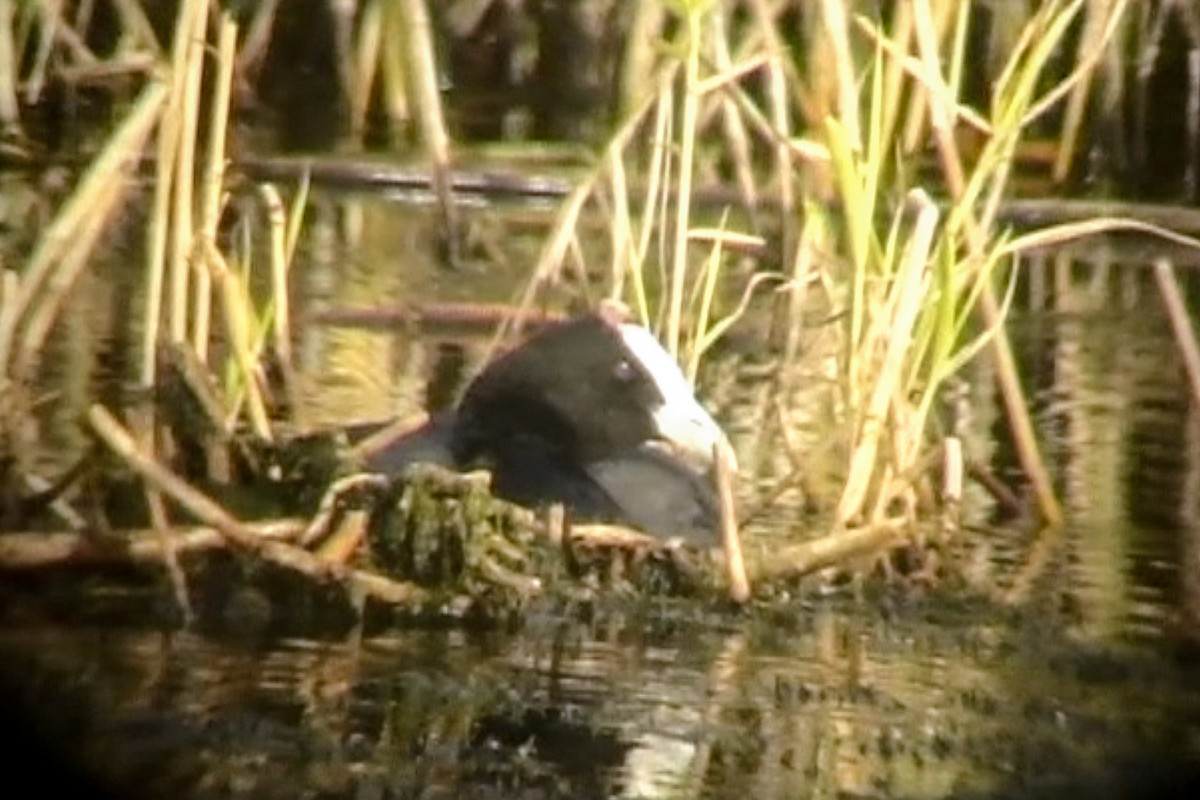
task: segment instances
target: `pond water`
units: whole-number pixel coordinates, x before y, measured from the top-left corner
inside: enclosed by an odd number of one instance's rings
[[[1187,390],[1144,254],[1097,259],[1093,249],[1086,264],[1067,254],[1032,263],[1013,323],[1026,381],[1070,523],[1054,535],[990,524],[999,515],[979,489],[962,549],[967,586],[871,588],[820,584],[790,600],[737,612],[671,600],[608,599],[483,630],[386,627],[330,636],[242,632],[237,619],[185,632],[127,620],[117,625],[100,609],[154,603],[165,588],[99,586],[83,609],[46,608],[15,589],[0,593],[0,679],[6,706],[29,734],[6,758],[14,773],[58,785],[71,769],[117,796],[422,798],[443,797],[1145,797],[1187,794],[1200,778],[1200,660],[1173,635],[1200,592],[1200,418]],[[532,259],[551,210],[504,219],[483,210],[474,224],[504,248],[490,266],[447,277],[422,261],[429,220],[409,204],[325,199],[318,203],[297,282],[297,314],[314,318],[326,310],[436,301],[507,301]],[[305,324],[296,337],[305,422],[325,426],[405,414],[445,402],[482,352],[487,339],[448,329],[402,330]],[[88,445],[76,422],[82,401],[137,359],[120,351],[137,341],[137,279],[111,265],[88,279],[55,344],[47,383],[57,400],[40,410],[42,460],[49,470]],[[763,439],[751,359],[734,352],[707,375],[707,392],[755,476],[740,492],[752,504],[768,490],[779,447]],[[1008,480],[1017,475],[985,363],[970,372],[968,454]],[[748,531],[751,558],[767,558],[783,536],[805,535],[799,502],[783,496]],[[820,441],[820,421],[800,419],[798,442]]]

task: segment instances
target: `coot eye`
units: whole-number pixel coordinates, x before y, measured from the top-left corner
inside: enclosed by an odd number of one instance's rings
[[[634,380],[636,372],[631,363],[626,359],[621,359],[615,365],[613,369],[613,374],[616,380],[622,383],[628,383]]]

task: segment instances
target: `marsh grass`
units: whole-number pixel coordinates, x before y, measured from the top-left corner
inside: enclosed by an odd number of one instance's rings
[[[732,208],[722,213],[716,225],[697,225],[691,201],[698,171],[711,168],[710,156],[701,157],[700,147],[719,147],[732,157],[732,170],[741,177],[743,203],[735,216],[752,219],[760,192],[753,179],[752,146],[781,147],[792,157],[787,139],[760,115],[746,119],[746,94],[729,92],[730,87],[771,62],[771,57],[756,52],[734,63],[725,36],[723,9],[709,0],[678,0],[665,4],[680,26],[676,38],[662,44],[653,76],[599,156],[594,169],[580,180],[560,209],[543,251],[517,304],[523,310],[512,323],[519,328],[523,313],[533,306],[546,288],[568,282],[590,303],[597,295],[626,303],[640,321],[654,328],[694,380],[703,355],[745,310],[755,290],[785,282],[780,275],[767,273],[749,278],[731,303],[727,297],[728,272],[741,250],[764,250],[766,240],[754,230],[740,230]],[[607,263],[602,287],[591,286],[587,276],[592,270],[578,228],[585,214],[598,214],[608,223]],[[790,175],[783,175],[770,190],[785,198],[792,194]]]
[[[944,381],[985,348],[991,352],[1017,448],[1044,518],[1054,525],[1062,516],[1040,455],[1002,324],[1015,280],[1009,236],[997,229],[996,214],[1005,192],[1017,144],[1036,117],[1081,80],[1087,64],[1044,94],[1037,92],[1049,61],[1062,45],[1082,6],[1082,2],[1049,2],[1028,20],[1001,74],[986,114],[963,105],[958,96],[970,6],[959,6],[957,15],[937,17],[930,0],[914,0],[911,18],[900,19],[900,35],[886,33],[860,16],[853,23],[874,46],[875,55],[865,69],[866,121],[861,127],[831,116],[823,131],[844,216],[842,239],[851,264],[842,302],[847,309],[841,391],[852,428],[847,477],[833,520],[835,528],[881,524],[897,514],[911,523],[918,519],[918,484],[924,478],[917,466],[928,461],[930,418]],[[888,131],[906,98],[910,119],[925,117],[950,197],[943,212],[920,190],[907,192],[911,212],[901,206],[882,229],[880,199],[896,195],[908,174],[890,161],[897,148]],[[953,129],[964,121],[986,134],[984,149],[971,164],[958,153]],[[857,70],[839,76],[841,85],[856,85]],[[1119,19],[1121,3],[1111,10]]]
[[[231,188],[226,180],[228,117],[238,37],[237,27],[229,15],[217,15],[210,0],[185,0],[179,8],[169,61],[160,65],[37,243],[21,272],[7,279],[0,319],[0,356],[6,382],[27,376],[70,290],[93,256],[97,244],[128,201],[145,144],[155,136],[154,185],[148,218],[140,380],[146,389],[155,386],[160,341],[190,349],[203,364],[218,340],[231,365],[225,382],[231,414],[220,426],[228,432],[238,424],[241,408],[258,436],[271,438],[261,365],[268,345],[285,365],[290,357],[290,314],[287,298],[288,272],[297,243],[308,189],[304,185],[287,207],[273,187],[262,186],[257,195],[267,234],[265,247],[223,248],[220,225],[230,209]],[[24,8],[15,21],[18,45],[39,54],[46,45],[33,23],[58,24],[53,7]],[[158,53],[138,5],[124,1],[119,5],[141,54]],[[253,255],[265,251],[271,278],[267,299],[258,301],[251,292]],[[35,59],[26,80],[39,86],[46,62]],[[221,337],[214,333],[215,314],[225,323]],[[113,58],[123,58],[131,52],[119,48]],[[95,60],[81,50],[75,54],[84,61]]]
[[[236,425],[242,409],[257,437],[272,439],[261,360],[267,343],[274,342],[277,354],[285,363],[290,353],[287,274],[304,203],[287,213],[275,189],[264,186],[258,194],[266,221],[271,292],[265,303],[257,303],[252,293],[253,248],[227,251],[220,246],[219,227],[231,195],[225,182],[226,142],[233,69],[236,56],[237,28],[230,15],[218,16],[215,51],[206,59],[207,21],[211,13],[209,0],[185,0],[177,18],[172,59],[172,90],[158,134],[155,189],[147,241],[147,301],[144,314],[141,380],[146,388],[155,385],[159,342],[162,338],[178,347],[189,347],[201,363],[208,361],[215,301],[224,325],[223,343],[229,354],[224,383],[231,416],[218,424],[228,434]],[[204,142],[198,123],[203,110],[208,119],[207,148],[200,154]],[[210,92],[206,103],[199,93],[206,72],[210,72]]]
[[[566,281],[584,293],[624,299],[641,319],[655,327],[695,380],[704,354],[745,309],[747,298],[771,284],[784,294],[781,376],[799,374],[792,366],[804,355],[805,318],[817,306],[841,321],[835,406],[849,433],[843,486],[831,518],[833,531],[877,526],[902,535],[915,529],[939,453],[958,453],[959,443],[938,441],[934,421],[942,384],[981,352],[992,358],[1017,448],[1043,518],[1055,524],[1062,516],[1041,459],[1002,322],[1015,284],[1015,258],[1038,238],[1071,234],[1048,229],[1018,237],[1000,229],[997,220],[1019,144],[1052,107],[1088,91],[1090,76],[1123,18],[1125,2],[1086,5],[1080,0],[1044,3],[1023,22],[985,109],[973,108],[962,99],[972,5],[918,0],[897,5],[887,30],[839,0],[822,0],[811,48],[826,53],[830,70],[805,76],[780,42],[776,4],[749,1],[740,40],[731,40],[725,5],[672,0],[655,19],[673,18],[675,35],[662,44],[643,93],[599,156],[594,170],[565,202],[520,305],[528,309],[547,287]],[[744,200],[739,214],[728,208],[715,226],[700,228],[689,202],[699,175],[714,171],[705,153],[721,152]],[[782,264],[775,270],[739,271],[729,253],[757,237],[764,192],[777,210]],[[588,209],[606,216],[609,236],[605,286],[591,287],[577,223]],[[946,200],[940,203],[912,186],[922,142],[931,142]],[[1047,89],[1047,68],[1083,26],[1076,67]],[[962,157],[956,137],[962,126],[973,128],[984,144],[972,161]],[[791,127],[796,116],[809,122],[803,137]]]
[[[9,272],[0,315],[0,364],[5,382],[26,379],[43,344],[69,293],[92,254],[101,236],[116,217],[131,188],[134,169],[144,144],[161,117],[169,89],[162,80],[152,80],[146,86],[123,121],[79,180],[75,188],[42,234],[19,275]]]

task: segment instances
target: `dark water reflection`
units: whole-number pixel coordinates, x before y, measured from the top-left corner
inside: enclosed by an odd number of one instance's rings
[[[603,624],[534,620],[518,635],[399,631],[357,642],[276,641],[252,646],[192,635],[78,630],[6,631],[0,646],[9,668],[17,668],[49,741],[79,749],[77,756],[130,795],[226,797],[610,797],[755,797],[1012,795],[1054,796],[1060,790],[1114,789],[1112,796],[1150,796],[1184,778],[1185,757],[1194,756],[1200,697],[1183,682],[1186,671],[1140,652],[1070,640],[1052,619],[1014,621],[981,608],[951,610],[930,604],[881,613],[876,606],[851,610],[809,608],[786,624],[662,622],[658,615],[608,618]]]
[[[1180,652],[1172,635],[1200,594],[1199,426],[1148,273],[1122,266],[1105,280],[1048,261],[1021,299],[1015,327],[1029,391],[1071,522],[1063,533],[1049,537],[1002,527],[962,548],[976,562],[973,583],[929,596],[898,591],[854,600],[846,590],[740,615],[683,605],[626,603],[528,618],[512,631],[385,631],[333,639],[276,639],[52,623],[3,594],[0,669],[6,700],[52,749],[129,796],[262,797],[735,797],[1156,796],[1186,793],[1189,779],[1200,779],[1200,687],[1195,660]],[[443,403],[482,352],[486,339],[438,330],[422,338],[394,331],[305,326],[297,337],[305,414],[316,425],[415,413],[430,402]],[[366,203],[336,221],[357,231],[351,246],[315,227],[297,303],[302,312],[429,299],[508,299],[533,246],[512,236],[510,266],[448,279],[421,263],[422,215]],[[65,320],[57,391],[86,398],[83,383],[118,365],[89,332],[122,330],[107,280],[99,276],[94,305]],[[776,444],[761,441],[755,389],[735,359],[709,373],[710,395],[733,433],[741,461],[769,472],[784,465]],[[986,363],[972,371],[968,453],[1007,478],[1016,475]],[[43,409],[44,463],[61,464],[87,444],[63,404]],[[763,556],[803,518],[787,497],[751,531],[751,555]],[[818,453],[824,432],[817,416],[798,421],[795,440]],[[988,500],[973,486],[979,524],[995,521]],[[14,749],[13,770],[28,761]],[[542,231],[525,221],[535,243]]]

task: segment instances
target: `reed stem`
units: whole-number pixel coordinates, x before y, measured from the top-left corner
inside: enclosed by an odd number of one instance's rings
[[[200,234],[206,243],[215,243],[224,193],[225,151],[233,70],[236,54],[237,27],[231,15],[223,14],[220,21],[217,54],[217,71],[209,113],[210,125],[204,176],[201,188]],[[206,361],[209,339],[211,315],[211,275],[202,261],[196,272],[194,294],[193,327],[192,346],[202,364]]]
[[[673,232],[672,264],[668,294],[668,311],[666,327],[666,343],[668,351],[673,355],[680,354],[680,336],[682,324],[683,301],[687,278],[687,264],[688,258],[687,237],[690,224],[690,204],[694,167],[699,95],[697,89],[699,75],[702,13],[689,8],[686,16],[687,30],[686,54],[684,71],[680,138],[679,171]]]

